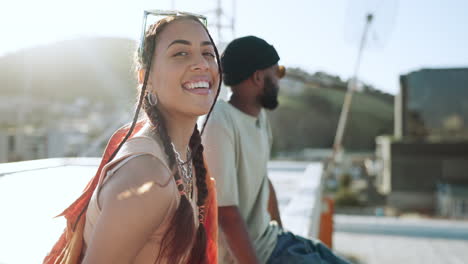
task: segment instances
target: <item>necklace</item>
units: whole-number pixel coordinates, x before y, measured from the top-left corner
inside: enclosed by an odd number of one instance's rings
[[[187,153],[186,162],[183,161],[180,154],[176,149],[174,144],[171,141],[171,145],[175,154],[176,159],[179,170],[179,171],[182,175],[182,179],[184,183],[184,189],[185,193],[189,196],[186,198],[192,199],[193,181],[192,166],[192,162],[189,161],[190,155],[190,150],[188,146],[187,149]]]

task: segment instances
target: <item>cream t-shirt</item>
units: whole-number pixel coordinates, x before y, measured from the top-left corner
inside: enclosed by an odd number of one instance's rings
[[[269,159],[272,142],[272,134],[265,110],[261,111],[258,117],[251,116],[239,110],[227,102],[219,100],[216,104],[208,122],[203,137],[203,142],[205,149],[205,156],[211,175],[216,179],[218,207],[237,205],[247,226],[248,232],[253,243],[258,257],[262,263],[266,262],[275,247],[280,229],[276,223],[272,221],[268,211],[269,185],[267,175],[267,163]],[[220,228],[219,258],[221,263],[229,263],[232,258],[223,239],[222,231]]]

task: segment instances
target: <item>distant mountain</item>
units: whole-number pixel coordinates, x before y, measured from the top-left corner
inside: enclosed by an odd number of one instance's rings
[[[136,81],[133,66],[133,55],[137,44],[133,40],[121,38],[87,38],[59,42],[54,44],[24,50],[0,57],[0,97],[6,98],[26,96],[30,101],[47,102],[53,101],[65,103],[74,102],[80,97],[118,107],[123,103],[127,107],[135,104],[136,96]],[[309,74],[299,69],[288,69],[289,74],[306,87],[301,93],[284,93],[289,87],[283,87],[280,98],[281,106],[276,110],[269,113],[275,138],[273,151],[297,151],[306,148],[326,148],[332,146],[338,120],[344,98],[346,83],[336,76],[321,73]],[[356,150],[373,150],[375,136],[382,134],[391,134],[393,130],[393,96],[383,93],[369,86],[365,86],[364,91],[355,94],[344,139],[345,148]],[[42,115],[35,110],[36,115]]]
[[[55,100],[68,101],[78,97],[85,97],[95,100],[102,100],[107,103],[116,100],[135,101],[136,83],[132,67],[133,63],[133,55],[136,45],[133,40],[121,38],[87,38],[85,39],[67,40],[52,44],[19,51],[0,58],[0,92],[2,96],[13,95],[27,95],[38,99],[45,98]]]
[[[269,112],[274,136],[273,152],[289,152],[299,151],[305,148],[332,148],[340,114],[346,91],[344,83],[339,80],[331,83],[328,75],[324,82],[319,75],[315,74],[313,78],[306,82],[301,92],[290,93],[288,85],[294,85],[290,82],[285,82],[280,91],[280,105],[277,110]],[[347,150],[360,151],[373,150],[375,146],[375,137],[384,134],[393,134],[393,96],[381,92],[374,88],[366,88],[361,92],[354,93],[352,103],[344,136],[344,146]]]

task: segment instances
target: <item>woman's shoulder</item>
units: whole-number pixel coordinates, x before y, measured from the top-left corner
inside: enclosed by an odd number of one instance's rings
[[[137,245],[141,247],[155,231],[163,227],[167,220],[175,211],[177,207],[179,198],[175,184],[170,173],[165,167],[160,160],[151,155],[141,155],[130,160],[118,169],[109,181],[104,185],[99,198],[101,205],[101,210],[100,219],[95,228],[93,238],[98,243],[106,240],[112,244],[116,237],[125,239],[117,239],[116,243],[120,243],[122,247]]]
[[[154,201],[158,201],[159,204],[164,204],[168,205],[173,203],[173,200],[177,198],[175,183],[171,174],[166,165],[157,157],[153,155],[145,154],[133,158],[121,166],[104,185],[99,196],[100,203],[103,210],[108,206],[105,205],[114,206],[117,204],[122,204],[133,205],[133,202],[141,208],[145,208],[145,204],[154,210]],[[125,200],[125,204],[121,202]]]
[[[154,181],[157,185],[161,187],[165,187],[172,178],[171,173],[166,163],[161,156],[148,153],[144,153],[136,156],[121,166],[121,168],[116,172],[114,177],[119,177],[119,173],[123,178],[128,177],[131,182],[144,181]]]
[[[170,170],[166,154],[165,153],[164,148],[161,142],[155,139],[148,136],[142,135],[138,135],[127,140],[122,147],[115,159],[118,159],[122,157],[127,156],[138,154],[147,154],[152,156],[159,160],[168,170]]]

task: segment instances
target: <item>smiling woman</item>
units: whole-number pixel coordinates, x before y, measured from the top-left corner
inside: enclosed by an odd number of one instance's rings
[[[177,111],[182,111],[186,116],[194,115],[199,116],[207,113],[212,105],[217,92],[217,88],[212,88],[219,82],[218,73],[218,68],[214,48],[214,44],[208,39],[207,41],[205,30],[197,20],[181,20],[173,22],[173,26],[167,28],[161,35],[169,35],[173,38],[162,38],[156,46],[152,60],[157,65],[165,65],[162,67],[153,67],[149,75],[148,84],[148,93],[155,98],[160,99],[160,105],[158,108],[163,114],[172,115],[168,112],[168,108]],[[149,61],[141,59],[140,81],[145,74]],[[152,45],[146,45],[143,54]],[[146,44],[152,44],[150,39]]]
[[[142,47],[138,52],[137,62],[140,87],[138,104],[132,124],[118,130],[109,141],[99,169],[81,197],[61,214],[67,218],[68,228],[46,258],[45,263],[174,263],[217,263],[217,229],[216,200],[213,182],[207,173],[204,162],[200,133],[196,124],[198,116],[210,114],[219,92],[220,82],[220,69],[218,52],[204,24],[200,22],[199,17],[185,14],[174,14],[158,21],[146,30]],[[138,120],[141,107],[147,114]]]

